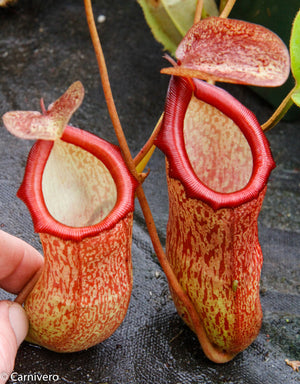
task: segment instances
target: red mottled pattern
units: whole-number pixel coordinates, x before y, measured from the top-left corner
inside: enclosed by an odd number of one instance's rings
[[[167,241],[166,248],[167,256],[180,283],[194,304],[211,342],[227,352],[237,353],[247,347],[256,337],[260,329],[262,318],[262,314],[259,296],[259,282],[263,258],[258,239],[257,219],[265,193],[266,186],[257,198],[236,208],[225,208],[215,211],[208,205],[196,199],[187,198],[181,182],[172,178],[168,177],[169,203],[169,219],[167,229]],[[191,328],[193,328],[188,314],[177,297],[172,294],[179,313]]]
[[[53,103],[49,107],[48,111],[43,110],[43,114],[33,111],[17,111],[7,112],[3,117],[4,123],[9,132],[18,137],[25,139],[32,139],[55,140],[59,137],[61,137],[64,129],[68,123],[71,117],[81,104],[84,96],[84,89],[82,83],[78,81],[73,83],[63,95]]]
[[[289,56],[288,49],[280,38],[271,31],[262,26],[240,20],[213,17],[205,19],[198,23],[192,26],[179,45],[176,51],[176,56],[184,68],[201,71],[207,74],[212,74],[215,78],[226,79],[239,83],[263,86],[271,86],[273,87],[281,85],[285,82],[289,74]]]
[[[133,214],[131,212],[113,228],[93,237],[89,237],[79,242],[70,240],[64,241],[57,237],[47,234],[40,234],[45,256],[45,266],[41,277],[26,301],[25,308],[30,320],[30,328],[28,336],[28,340],[58,352],[72,352],[85,349],[101,342],[107,338],[116,330],[123,320],[126,314],[132,288],[132,274],[131,247]]]

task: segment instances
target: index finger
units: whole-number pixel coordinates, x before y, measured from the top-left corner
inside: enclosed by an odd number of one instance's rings
[[[43,256],[33,247],[24,241],[5,232],[0,230],[0,287],[12,293],[18,293],[32,277],[43,265]]]

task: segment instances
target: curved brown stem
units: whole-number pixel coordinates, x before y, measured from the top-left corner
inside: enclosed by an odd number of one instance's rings
[[[235,4],[236,0],[228,0],[223,10],[220,15],[221,18],[227,18],[229,15],[232,9]]]
[[[98,64],[101,79],[109,114],[121,149],[123,153],[124,158],[129,169],[133,176],[140,182],[140,178],[135,168],[134,162],[129,159],[132,159],[131,155],[119,118],[114,101],[112,93],[106,64],[101,44],[97,30],[94,18],[91,2],[90,0],[84,0],[85,10],[88,25]]]
[[[168,261],[158,236],[156,228],[151,211],[146,198],[141,182],[137,188],[136,192],[145,220],[150,237],[155,251],[159,261],[171,287],[181,300],[187,309],[191,318],[193,325],[195,331],[206,356],[211,360],[219,363],[223,363],[232,359],[234,355],[220,350],[211,343],[208,338],[203,325],[192,302],[179,283],[175,274]],[[127,166],[134,176],[139,180],[139,177],[135,167],[135,163],[132,157],[118,117],[115,105],[113,99],[105,61],[100,41],[95,24],[92,8],[90,0],[84,0],[86,14],[89,28],[97,59],[104,92],[114,129]]]

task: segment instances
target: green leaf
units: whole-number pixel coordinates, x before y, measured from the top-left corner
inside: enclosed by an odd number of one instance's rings
[[[300,107],[300,85],[296,87],[294,92],[293,93],[291,97],[295,104]]]
[[[300,11],[299,11],[296,16],[294,20],[292,29],[291,33],[290,44],[291,68],[294,77],[298,85],[299,83],[300,85]],[[296,98],[299,103],[299,89],[298,89]],[[293,95],[293,99],[298,106],[299,104],[294,100],[294,96]]]
[[[196,10],[197,2],[199,0],[162,0],[162,3],[171,19],[178,30],[182,36],[185,36],[188,31],[192,26],[194,22],[195,8]],[[204,8],[206,16],[218,16],[218,10],[214,0],[204,0],[203,8]]]
[[[145,18],[156,40],[162,44],[165,50],[169,51],[171,54],[175,54],[176,48],[189,29],[192,27],[197,3],[197,0],[137,0],[143,10]],[[218,10],[214,0],[204,0],[204,12],[206,16],[218,16]]]
[[[138,2],[142,8],[144,13],[144,16],[150,28],[153,35],[157,41],[163,45],[164,50],[169,51],[172,55],[176,50],[177,46],[182,38],[181,33],[177,30],[161,2],[161,1],[142,0],[138,0]]]

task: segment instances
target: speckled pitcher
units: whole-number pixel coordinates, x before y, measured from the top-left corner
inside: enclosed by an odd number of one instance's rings
[[[35,231],[39,233],[45,256],[45,265],[41,276],[25,303],[25,309],[29,317],[30,327],[27,340],[58,352],[72,352],[85,349],[99,343],[111,335],[118,327],[126,315],[132,288],[132,274],[131,251],[134,198],[136,183],[125,166],[119,148],[89,133],[73,127],[66,127],[62,138],[54,141],[37,141],[30,152],[23,182],[17,194],[26,203],[32,215]]]
[[[156,140],[156,145],[166,154],[168,193],[169,191],[169,218],[167,227],[166,254],[180,284],[193,303],[205,332],[205,337],[198,335],[200,343],[210,345],[210,359],[219,363],[219,351],[225,356],[224,361],[229,360],[249,345],[258,335],[262,320],[262,313],[259,295],[259,284],[263,257],[258,238],[257,220],[266,190],[267,179],[275,165],[266,139],[254,115],[236,99],[221,88],[196,79],[190,80],[178,77],[172,77],[169,86],[162,128]],[[177,310],[186,323],[195,331],[189,313],[170,287]]]

